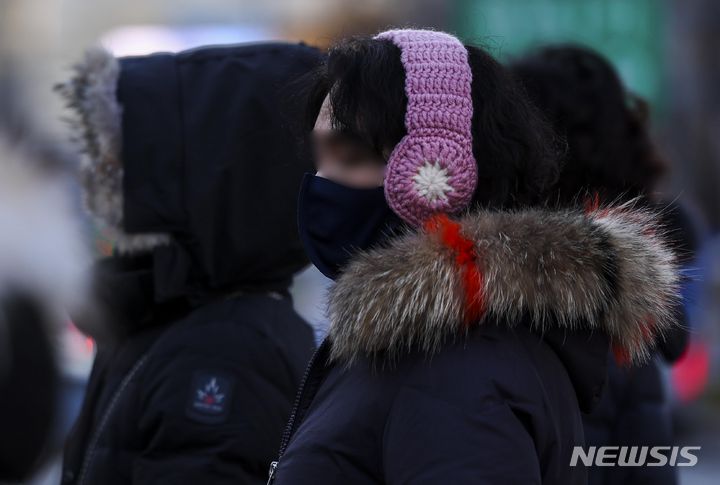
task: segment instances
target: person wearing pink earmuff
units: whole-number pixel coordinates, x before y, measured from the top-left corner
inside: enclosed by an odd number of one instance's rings
[[[652,213],[629,205],[553,211],[537,208],[558,174],[555,137],[502,66],[482,49],[464,45],[450,34],[427,30],[391,30],[370,38],[354,38],[335,45],[309,82],[308,109],[317,173],[305,175],[299,198],[299,230],[307,254],[320,270],[335,281],[328,298],[329,334],[311,361],[281,443],[278,460],[270,465],[271,484],[583,484],[587,470],[570,464],[574,448],[584,443],[580,412],[590,410],[602,394],[609,348],[633,362],[646,358],[655,339],[674,325],[672,311],[678,279],[674,260]]]

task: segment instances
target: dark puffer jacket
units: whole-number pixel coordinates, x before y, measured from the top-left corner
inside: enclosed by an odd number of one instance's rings
[[[679,325],[666,334],[658,343],[658,354],[653,360],[638,366],[627,366],[618,364],[613,355],[609,355],[608,389],[593,412],[583,416],[587,446],[667,446],[677,444],[672,429],[670,408],[662,375],[663,368],[679,359],[687,347],[689,335],[687,322],[683,306],[678,306],[676,313]],[[589,477],[589,485],[675,485],[679,481],[675,466],[659,466],[627,467],[595,467]],[[678,256],[679,262],[685,267],[692,264],[696,247],[694,226],[687,211],[680,204],[672,203],[656,207],[661,212],[663,227],[668,228],[669,242]],[[686,284],[692,283],[685,277],[681,283]]]
[[[388,247],[357,255],[331,290],[329,309],[332,330],[312,360],[281,447],[279,461],[270,469],[275,484],[521,484],[584,484],[587,478],[582,464],[570,466],[573,447],[585,445],[580,410],[588,411],[599,400],[606,377],[606,357],[610,346],[636,360],[648,356],[653,334],[666,331],[673,325],[672,310],[678,284],[672,254],[659,237],[647,212],[626,207],[588,214],[532,210],[510,213],[480,212],[466,216],[459,222],[463,236],[475,242],[478,268],[483,276],[482,300],[486,311],[481,321],[465,327],[462,274],[455,265],[455,255],[430,228],[395,240]]]
[[[224,297],[189,310],[170,306],[147,308],[148,314],[135,320],[136,329],[124,337],[100,344],[80,416],[66,445],[62,483],[104,484],[211,483],[262,483],[291,409],[292,400],[313,346],[312,334],[308,326],[297,316],[287,295],[258,293]],[[124,303],[137,312],[143,308],[144,300],[132,296],[123,286],[152,294],[152,288],[143,286],[143,276],[148,274],[136,258],[115,258],[104,262],[105,287],[109,288],[108,277],[116,281],[114,301],[126,296]]]
[[[594,411],[583,418],[587,446],[670,446],[674,444],[669,407],[666,401],[660,366],[655,360],[643,365],[628,367],[618,365],[610,355],[608,389]],[[594,467],[588,483],[594,485],[631,484],[636,485],[673,485],[677,483],[677,474],[674,467],[665,466],[615,467]]]
[[[78,127],[88,155],[82,169],[88,207],[115,245],[116,254],[97,263],[94,286],[101,316],[81,318],[77,323],[97,341],[98,352],[80,416],[66,446],[62,478],[66,484],[263,483],[305,366],[315,346],[311,328],[295,314],[287,289],[294,273],[307,264],[295,227],[296,191],[303,173],[311,168],[310,158],[297,144],[287,122],[284,85],[315,67],[321,54],[307,46],[275,43],[196,49],[189,52],[117,59],[104,52],[92,51],[78,68],[75,78],[61,88],[78,114]]]

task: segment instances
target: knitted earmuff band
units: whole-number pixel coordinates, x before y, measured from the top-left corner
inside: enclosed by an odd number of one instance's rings
[[[385,177],[385,195],[391,209],[412,226],[419,226],[436,213],[457,213],[469,205],[477,184],[477,168],[472,150],[471,124],[473,109],[471,94],[472,75],[466,48],[458,39],[446,33],[426,30],[390,30],[377,35],[375,39],[388,39],[400,48],[402,62],[405,72],[405,91],[408,99],[405,119],[406,135],[394,149],[389,159]]]

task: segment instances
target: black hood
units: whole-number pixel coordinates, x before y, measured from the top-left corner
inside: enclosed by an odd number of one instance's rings
[[[152,252],[149,262],[153,275],[155,301],[162,302],[177,298],[202,299],[210,295],[237,290],[270,291],[286,290],[293,274],[307,263],[296,230],[296,198],[302,175],[312,169],[311,157],[291,129],[295,117],[289,83],[318,65],[321,53],[303,44],[265,43],[195,49],[177,54],[166,53],[116,59],[104,51],[91,51],[77,68],[75,77],[60,88],[79,117],[77,127],[87,155],[82,171],[89,210],[111,234],[119,253]]]

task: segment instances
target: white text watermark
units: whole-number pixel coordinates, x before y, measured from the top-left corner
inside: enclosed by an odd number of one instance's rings
[[[700,450],[701,446],[602,446],[598,447],[594,446],[587,447],[575,446],[570,461],[570,466],[578,466],[578,462],[587,467],[592,466],[611,466],[628,467],[651,466],[674,466],[691,467],[697,465],[698,459],[696,452]]]

